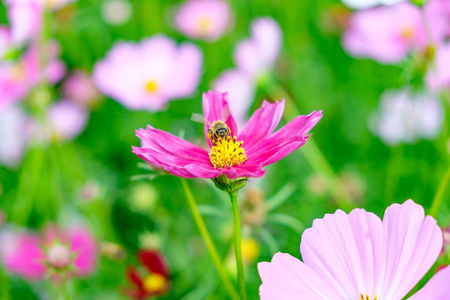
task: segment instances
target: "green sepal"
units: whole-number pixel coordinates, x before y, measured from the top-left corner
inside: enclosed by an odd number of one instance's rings
[[[247,177],[243,177],[234,179],[228,179],[225,175],[221,175],[221,176],[215,178],[211,178],[217,188],[228,193],[231,193],[236,192],[245,186],[248,180],[248,178]]]

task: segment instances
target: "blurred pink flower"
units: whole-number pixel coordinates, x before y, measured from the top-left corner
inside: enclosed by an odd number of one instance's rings
[[[235,64],[239,70],[244,72],[256,79],[271,70],[277,59],[280,51],[282,40],[282,32],[280,26],[274,19],[267,17],[253,21],[251,27],[251,38],[240,42],[236,47],[234,55]]]
[[[100,97],[99,91],[95,87],[92,77],[87,73],[83,71],[79,70],[72,73],[64,82],[62,86],[62,91],[64,98],[71,100],[85,106],[90,106],[96,102]]]
[[[26,97],[31,88],[37,85],[42,79],[40,68],[40,59],[37,45],[32,44],[25,54],[16,62],[8,61],[0,62],[0,111],[12,103],[19,101]],[[64,75],[66,70],[63,62],[58,59],[59,51],[59,46],[54,42],[50,42],[48,45],[48,62],[45,71],[46,80],[53,84],[57,83]]]
[[[423,19],[419,8],[408,2],[404,2],[391,6],[383,6],[357,12],[352,17],[350,27],[343,37],[343,46],[350,54],[359,57],[368,57],[383,63],[395,63],[401,61],[412,51],[424,50],[430,44],[439,43],[444,40],[449,23],[449,19],[445,16],[440,0],[430,0],[425,7],[425,13],[429,27],[432,40],[428,41]]]
[[[237,123],[238,127],[242,127],[245,123],[247,119],[247,114],[254,99],[255,91],[255,84],[253,79],[245,73],[236,69],[229,69],[222,72],[216,80],[213,86],[213,89],[220,92],[228,92],[228,102],[230,110]]]
[[[306,299],[403,299],[427,272],[436,260],[442,247],[442,231],[431,216],[425,217],[423,208],[410,199],[401,205],[395,203],[386,209],[383,221],[377,216],[362,209],[354,209],[349,215],[339,209],[333,214],[328,214],[322,219],[316,219],[311,228],[304,231],[300,247],[303,262],[287,254],[276,253],[271,262],[260,263],[258,267],[262,282],[260,289],[261,299]],[[417,293],[408,299],[444,300],[450,293],[450,267],[438,273]]]
[[[0,111],[0,164],[5,166],[12,167],[16,166],[22,159],[25,151],[26,145],[28,144],[30,136],[30,120],[22,110],[17,105],[12,105]]]
[[[423,93],[414,94],[411,90],[405,89],[398,91],[387,90],[381,97],[380,106],[380,110],[371,117],[369,124],[371,130],[383,140],[387,145],[395,145],[403,142],[412,143],[422,138],[427,139],[433,139],[437,137],[442,130],[444,119],[444,108],[438,99],[432,95]]]
[[[88,112],[85,108],[74,102],[69,100],[62,100],[57,102],[50,107],[47,113],[47,117],[48,125],[50,129],[52,137],[58,140],[69,140],[73,139],[77,136],[83,131],[86,126],[88,118]]]
[[[443,89],[450,89],[450,43],[439,46],[435,55],[435,59],[434,64],[430,69],[426,77],[426,82],[432,92],[437,92]]]
[[[40,238],[36,234],[25,232],[21,232],[3,231],[0,236],[0,240],[2,247],[0,247],[0,254],[5,268],[9,271],[31,280],[37,280],[43,277],[46,269],[42,262],[44,257],[44,252],[40,247]]]
[[[196,46],[189,43],[184,43],[179,46],[171,39],[161,35],[144,40],[139,43],[118,43],[114,46],[105,59],[96,63],[93,76],[95,83],[99,90],[122,104],[129,109],[146,109],[155,111],[163,109],[167,102],[173,99],[187,97],[195,91],[199,82],[202,71],[202,51]]]
[[[229,110],[227,100],[227,94],[211,91],[203,95],[203,113],[208,124],[205,124],[205,137],[212,148],[210,152],[170,134],[152,127],[148,125],[147,129],[137,130],[136,134],[145,144],[145,148],[134,147],[132,152],[152,165],[161,167],[173,175],[189,178],[197,177],[206,178],[213,178],[224,175],[230,179],[241,177],[261,177],[266,172],[262,168],[281,159],[306,143],[308,137],[307,133],[315,126],[322,116],[321,111],[316,111],[306,116],[299,116],[277,131],[272,132],[278,124],[282,116],[284,108],[284,101],[274,103],[264,102],[261,108],[255,112],[243,129],[239,133],[234,119]],[[221,139],[213,146],[208,136],[209,124],[213,124],[219,120],[227,125],[230,131],[230,137]]]
[[[178,10],[175,17],[175,21],[179,31],[192,38],[214,41],[220,38],[228,28],[230,24],[230,10],[229,3],[225,0],[190,0],[183,3]]]
[[[42,237],[30,232],[18,232],[10,230],[3,232],[0,238],[2,246],[0,249],[1,258],[6,269],[13,273],[17,274],[30,280],[36,280],[43,279],[50,267],[60,268],[64,260],[64,249],[57,245],[66,246],[68,251],[70,251],[71,262],[75,270],[71,275],[80,276],[86,276],[94,271],[96,264],[98,248],[96,240],[89,231],[83,227],[76,226],[65,230],[60,230],[53,227],[48,227]]]

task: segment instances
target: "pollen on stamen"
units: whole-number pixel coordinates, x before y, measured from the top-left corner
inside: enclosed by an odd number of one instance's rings
[[[235,165],[239,165],[245,162],[247,159],[245,151],[242,147],[243,142],[237,142],[237,137],[226,137],[228,138],[221,139],[216,142],[216,145],[213,146],[209,154],[210,160],[214,168],[219,168],[230,167]]]
[[[364,296],[361,292],[360,297],[360,299],[358,300],[371,300],[369,296],[369,295],[366,294],[365,298]],[[372,300],[377,300],[377,296],[376,294]]]

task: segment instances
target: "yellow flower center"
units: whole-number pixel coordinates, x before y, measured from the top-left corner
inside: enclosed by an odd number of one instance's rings
[[[156,91],[158,87],[157,83],[155,81],[151,80],[146,83],[145,88],[147,92],[152,93]]]
[[[209,31],[211,23],[210,19],[207,17],[201,17],[198,21],[198,30],[200,34],[205,34]]]
[[[239,165],[245,162],[247,159],[245,151],[242,147],[243,142],[237,142],[236,136],[232,138],[228,136],[228,137],[218,140],[211,150],[209,154],[210,160],[214,168],[219,168],[230,167],[234,165]]]
[[[165,277],[159,274],[150,274],[144,279],[143,284],[144,289],[149,293],[161,292],[165,289],[167,282]]]
[[[360,297],[360,299],[358,300],[370,300],[370,297],[366,294],[365,298],[364,296],[361,292]],[[377,300],[377,295],[375,295],[373,299],[373,300]]]
[[[414,28],[411,26],[407,26],[401,30],[401,35],[405,41],[412,41],[413,37],[414,39],[415,33]]]

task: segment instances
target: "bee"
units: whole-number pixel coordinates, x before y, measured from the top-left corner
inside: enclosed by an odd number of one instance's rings
[[[205,119],[202,115],[197,114],[193,114],[191,119],[194,121],[204,123],[208,125],[209,127],[207,131],[207,136],[213,145],[216,145],[219,140],[226,139],[226,138],[231,136],[231,130],[225,122],[218,120],[220,121],[214,121],[212,124]]]
[[[214,121],[212,125],[208,128],[208,138],[210,139],[212,144],[215,145],[218,141],[226,138],[231,136],[231,132],[228,126],[222,121]]]

